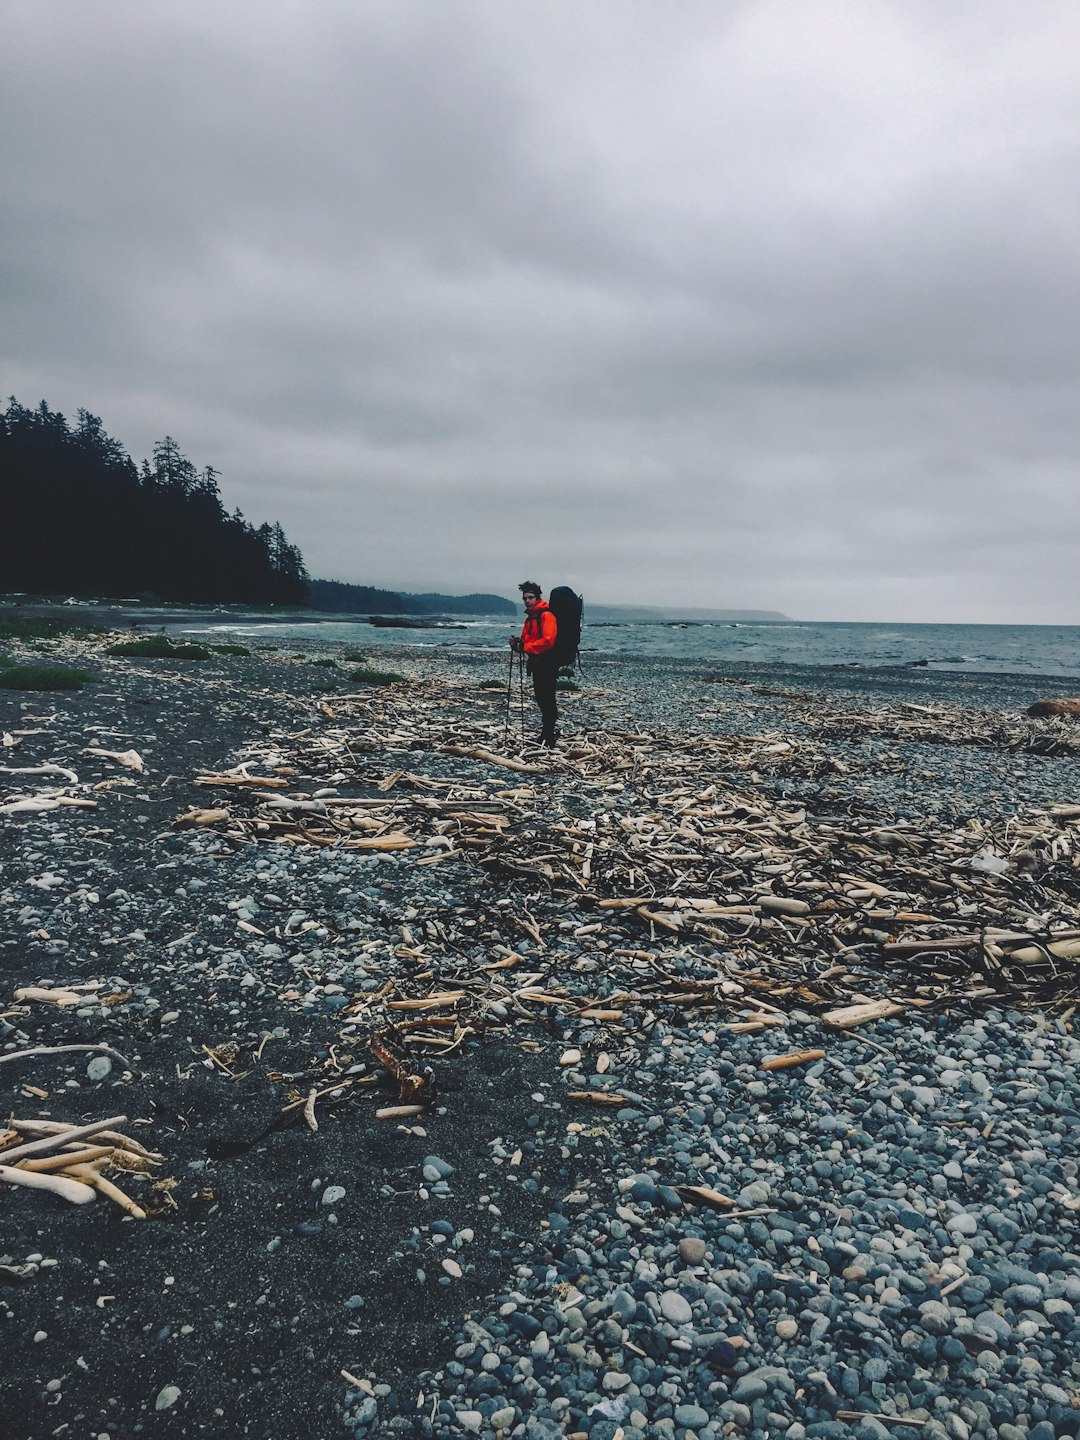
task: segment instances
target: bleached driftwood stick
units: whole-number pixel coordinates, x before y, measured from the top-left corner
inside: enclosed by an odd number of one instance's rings
[[[59,1142],[63,1143],[73,1138],[69,1133],[75,1128],[64,1122],[37,1120],[22,1120],[12,1119],[9,1123],[13,1130],[27,1135],[54,1135],[59,1137]],[[107,1142],[116,1147],[157,1163],[163,1163],[165,1157],[159,1153],[151,1151],[132,1138],[113,1130],[98,1131],[96,1137],[99,1142]]]
[[[0,766],[0,773],[11,774],[46,774],[62,776],[72,784],[78,784],[78,777],[75,772],[65,767],[50,762],[42,765],[29,767],[16,767]]]
[[[690,1204],[703,1204],[714,1210],[723,1211],[731,1211],[736,1205],[736,1201],[710,1187],[694,1185],[674,1187],[681,1199]]]
[[[140,755],[133,748],[123,752],[117,752],[96,747],[86,747],[83,752],[85,754],[112,760],[119,765],[140,774],[144,772],[144,763]]]
[[[342,1079],[329,1086],[315,1091],[314,1098],[316,1102],[325,1096],[332,1095],[336,1098],[352,1085],[354,1081],[347,1079]],[[293,1101],[282,1107],[281,1113],[286,1114],[309,1104],[309,1098]],[[366,1077],[357,1083],[369,1083],[376,1077]]]
[[[318,1094],[317,1088],[312,1088],[304,1104],[303,1113],[305,1121],[312,1132],[317,1132],[319,1127],[315,1114],[315,1104]]]
[[[823,1022],[830,1027],[844,1030],[877,1020],[895,1017],[903,1013],[908,1006],[886,999],[842,1007],[826,1012],[822,1017]]]
[[[15,1002],[21,1003],[36,1001],[55,1004],[61,1007],[78,1004],[85,1004],[88,997],[73,990],[61,987],[53,988],[31,986],[16,989],[14,993]]]
[[[143,1220],[147,1218],[145,1210],[105,1177],[90,1165],[76,1165],[66,1172],[112,1201],[135,1219]]]
[[[19,1169],[35,1173],[42,1173],[65,1169],[115,1154],[113,1146],[91,1146],[37,1159],[25,1159],[19,1163]]]
[[[48,1153],[58,1149],[67,1142],[81,1140],[127,1122],[127,1115],[120,1115],[82,1126],[67,1128],[1,1152],[4,1164],[9,1165],[13,1159]],[[14,1127],[18,1128],[17,1123],[13,1122]]]
[[[62,796],[39,796],[23,797],[0,805],[0,814],[29,813],[47,811],[66,806],[80,808],[97,808],[98,801]]]
[[[440,747],[441,752],[485,761],[496,766],[524,773],[543,773],[542,768],[510,757],[500,756],[483,747],[470,747],[458,744],[447,744]]]
[[[226,822],[230,819],[230,811],[222,809],[195,808],[178,817],[173,823],[176,826],[200,826],[211,825]]]
[[[94,1189],[78,1180],[47,1174],[40,1174],[5,1165],[0,1165],[0,1181],[31,1188],[47,1190],[58,1195],[72,1203],[84,1204],[94,1199]]]

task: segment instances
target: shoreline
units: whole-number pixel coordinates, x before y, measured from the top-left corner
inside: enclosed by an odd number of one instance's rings
[[[0,817],[3,998],[0,1051],[105,1040],[131,1064],[91,1081],[85,1054],[0,1063],[7,1113],[82,1121],[124,1111],[166,1160],[156,1219],[128,1221],[101,1200],[83,1207],[3,1185],[4,1250],[30,1273],[0,1288],[10,1355],[0,1397],[37,1438],[63,1425],[121,1440],[160,1420],[177,1435],[393,1435],[711,1440],[728,1433],[871,1435],[874,1412],[930,1435],[957,1406],[971,1435],[1078,1433],[1075,1305],[1080,1299],[1077,1165],[1080,1048],[1068,1007],[1077,962],[1019,962],[989,974],[978,947],[893,958],[885,945],[1043,923],[1044,941],[1075,923],[1074,822],[1035,815],[1080,800],[1080,757],[1010,750],[1024,723],[1002,711],[983,729],[961,708],[906,732],[903,709],[839,684],[823,695],[765,683],[708,685],[662,664],[611,659],[564,705],[564,741],[554,761],[502,744],[504,693],[481,689],[491,657],[379,647],[407,684],[363,693],[311,662],[343,648],[290,640],[303,659],[261,654],[190,664],[105,658],[96,639],[63,639],[49,653],[99,672],[101,683],[71,696],[0,691],[0,728],[23,742],[0,752],[3,766],[64,765],[79,778],[2,774],[5,794],[59,790],[97,806]],[[436,1071],[437,1097],[418,1117],[374,1118],[397,1094],[368,1047],[376,1022],[429,1017],[451,1024],[417,1028],[413,1058]],[[918,1001],[920,983],[939,998],[850,1033],[822,1025],[830,1006],[895,995]],[[1019,798],[1033,859],[979,871],[972,858],[1016,841],[1004,818]],[[99,982],[85,1005],[14,1004],[16,987]],[[243,764],[280,788],[194,784]],[[313,1132],[290,1105],[327,1086]],[[1044,986],[1044,1012],[1010,1009],[1026,984]],[[819,1050],[821,1059],[763,1072],[769,1056]],[[145,775],[85,751],[139,752]],[[463,751],[489,750],[531,768],[512,770]],[[196,809],[225,812],[215,823],[175,825]],[[346,848],[397,834],[409,848]],[[967,697],[1008,691],[988,680]]]
[[[307,625],[334,619],[334,613],[298,610],[269,611],[264,609],[249,612],[233,607],[144,606],[136,603],[80,602],[72,605],[44,603],[4,604],[0,609],[0,618],[60,621],[74,625],[121,629],[127,628],[133,624],[156,627],[188,624],[197,621],[216,621],[257,625],[269,623]],[[341,616],[346,623],[358,618],[351,614]]]
[[[948,700],[947,687],[955,686],[959,698],[972,685],[978,703],[999,707],[1013,703],[1023,710],[1036,699],[1074,697],[1080,689],[1080,672],[1056,654],[1057,666],[1048,658],[1045,669],[1009,668],[1002,657],[961,657],[916,656],[908,658],[812,658],[813,639],[805,652],[746,657],[737,651],[706,649],[698,653],[655,652],[647,638],[639,636],[640,649],[599,649],[586,642],[581,653],[587,670],[589,664],[673,665],[740,674],[758,683],[767,683],[769,675],[805,677],[808,684],[842,690],[846,681],[859,690],[911,687]],[[262,611],[243,612],[217,607],[145,607],[134,605],[52,605],[0,606],[0,618],[43,619],[108,628],[142,627],[194,634],[217,630],[251,639],[245,632],[278,631],[279,641],[322,644],[328,652],[342,643],[336,636],[316,633],[321,626],[356,627],[355,643],[385,646],[379,630],[400,631],[385,638],[391,644],[413,628],[423,631],[426,638],[415,643],[424,648],[458,643],[426,639],[431,630],[475,630],[477,620],[500,630],[514,627],[513,618],[448,612],[420,617],[409,614],[393,617],[394,623],[385,627],[370,623],[387,617],[376,612]],[[596,621],[590,628],[664,632],[680,627],[678,622],[639,626]],[[502,642],[483,644],[470,637],[464,646],[490,656],[504,654]],[[866,622],[828,622],[825,629],[878,630],[887,628]],[[760,623],[813,633],[814,622],[793,621]],[[930,631],[980,628],[922,624],[901,628]],[[987,626],[987,630],[1028,628],[1055,634],[1068,627]],[[717,623],[712,629],[748,628]],[[1080,627],[1074,627],[1080,646]]]

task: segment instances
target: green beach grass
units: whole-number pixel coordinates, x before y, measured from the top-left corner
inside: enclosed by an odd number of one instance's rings
[[[65,667],[3,662],[3,667],[0,671],[0,687],[8,689],[42,691],[78,691],[95,678],[86,672]]]
[[[348,676],[349,682],[377,686],[385,686],[405,681],[406,676],[392,672],[384,672],[363,667],[350,672]]]
[[[120,642],[107,648],[107,653],[113,656],[147,658],[158,658],[192,660],[202,660],[210,658],[212,650],[204,645],[183,643],[177,644],[165,635],[152,635],[133,640]]]

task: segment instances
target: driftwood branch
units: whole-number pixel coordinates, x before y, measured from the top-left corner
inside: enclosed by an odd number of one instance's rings
[[[84,1139],[125,1123],[127,1119],[127,1115],[121,1115],[75,1127],[65,1128],[58,1133],[49,1134],[39,1139],[24,1143],[0,1152],[0,1157],[6,1167],[12,1160],[51,1152],[61,1147],[68,1142]]]
[[[122,767],[131,770],[136,773],[143,774],[145,767],[141,757],[133,748],[123,752],[113,751],[96,747],[86,747],[82,753],[100,758],[110,759]]]
[[[498,755],[484,747],[470,747],[458,744],[447,744],[440,747],[441,752],[454,755],[481,760],[493,765],[519,772],[532,774],[543,773],[543,768],[509,757]]]
[[[79,1165],[102,1159],[116,1153],[111,1145],[96,1146],[66,1150],[61,1153],[37,1159],[26,1159],[20,1162],[20,1170],[41,1173],[66,1169]]]
[[[86,1003],[89,997],[74,990],[60,987],[51,988],[47,987],[32,986],[15,989],[14,998],[17,1003],[35,1002],[50,1003],[62,1007]]]
[[[78,784],[78,777],[75,772],[65,767],[50,762],[42,765],[27,767],[16,767],[0,766],[0,773],[18,775],[60,775],[72,784]]]
[[[144,1209],[90,1165],[75,1165],[67,1173],[73,1176],[112,1201],[133,1218],[144,1221],[147,1217]]]
[[[63,1122],[40,1120],[25,1120],[13,1119],[8,1122],[12,1130],[24,1134],[35,1136],[51,1135],[57,1137],[60,1144],[68,1142],[75,1138],[71,1133],[75,1127]],[[107,1142],[116,1148],[155,1163],[163,1163],[164,1156],[148,1149],[129,1136],[113,1130],[103,1130],[96,1133],[96,1141]],[[127,1117],[120,1117],[122,1122]]]
[[[318,1131],[319,1127],[315,1112],[315,1105],[318,1094],[317,1088],[312,1088],[309,1093],[303,1106],[303,1116],[308,1127],[313,1133]]]
[[[84,1204],[94,1199],[94,1189],[78,1180],[56,1175],[35,1173],[6,1165],[0,1164],[0,1181],[31,1188],[49,1191],[72,1203]]]
[[[824,1058],[826,1052],[821,1048],[779,1056],[762,1062],[760,1069],[768,1071],[774,1071],[792,1068],[805,1064],[813,1063]]]

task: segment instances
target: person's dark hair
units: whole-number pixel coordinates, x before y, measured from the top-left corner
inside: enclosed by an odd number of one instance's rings
[[[530,592],[534,593],[538,596],[542,597],[543,593],[541,587],[536,583],[531,581],[527,581],[522,583],[518,586],[520,593]]]

